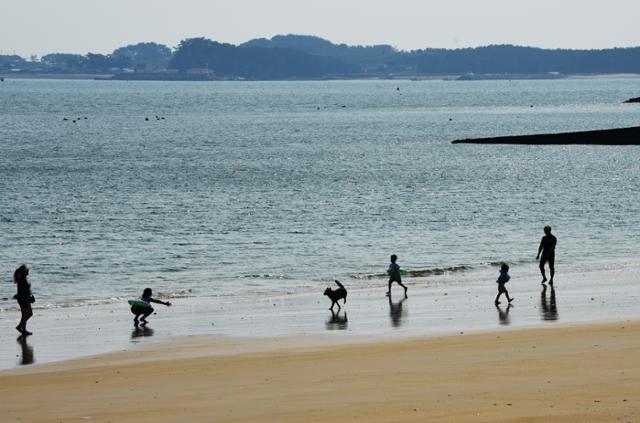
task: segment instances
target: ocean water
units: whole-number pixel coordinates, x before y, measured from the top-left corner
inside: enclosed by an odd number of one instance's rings
[[[620,104],[640,91],[640,79],[610,79],[527,81],[464,81],[196,82],[136,82],[8,80],[0,84],[0,309],[15,309],[11,273],[21,262],[31,266],[30,279],[40,307],[83,305],[121,300],[138,294],[147,286],[167,296],[187,296],[252,298],[319,291],[336,277],[352,288],[382,285],[390,253],[397,253],[401,266],[411,272],[407,282],[421,286],[457,280],[474,281],[474,274],[504,260],[512,265],[512,273],[536,272],[535,256],[544,224],[551,224],[558,239],[557,272],[580,272],[638,263],[640,216],[640,148],[633,146],[494,146],[450,145],[450,141],[461,138],[635,126],[640,125],[640,106]]]

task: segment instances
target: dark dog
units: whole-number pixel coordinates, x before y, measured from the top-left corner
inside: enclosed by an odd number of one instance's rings
[[[328,287],[324,292],[324,295],[328,296],[332,300],[332,304],[330,308],[332,311],[335,304],[339,305],[338,306],[340,310],[341,308],[337,301],[342,298],[345,301],[342,303],[346,304],[347,291],[345,287],[337,280],[335,280],[336,284],[340,287],[338,289],[334,290]]]

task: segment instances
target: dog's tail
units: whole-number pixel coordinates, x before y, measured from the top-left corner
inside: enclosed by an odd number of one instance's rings
[[[344,300],[344,304],[346,304],[346,300],[347,294],[346,289],[342,283],[340,281],[336,280],[335,281],[335,282],[340,288],[345,289],[345,295],[343,299]]]

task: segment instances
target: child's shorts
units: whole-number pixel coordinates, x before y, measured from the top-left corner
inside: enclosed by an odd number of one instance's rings
[[[138,315],[150,313],[154,311],[155,310],[151,307],[144,307],[135,305],[131,307],[131,311],[134,315]]]
[[[506,292],[507,292],[507,290],[504,284],[498,284],[498,291],[499,293]]]

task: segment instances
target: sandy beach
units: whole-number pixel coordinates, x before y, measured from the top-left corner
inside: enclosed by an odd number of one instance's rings
[[[616,322],[444,336],[390,341],[326,346],[318,338],[247,341],[200,337],[175,345],[159,344],[134,351],[4,371],[0,376],[0,414],[5,422],[232,422],[286,422],[343,420],[377,422],[572,422],[639,421],[640,411],[637,400],[640,386],[640,322]]]
[[[172,308],[158,307],[148,328],[133,329],[128,307],[124,304],[37,310],[32,327],[34,335],[20,342],[11,324],[17,316],[11,309],[2,313],[0,358],[0,414],[3,422],[282,422],[351,420],[373,422],[635,422],[640,416],[637,399],[640,382],[640,322],[637,309],[640,292],[637,266],[621,266],[603,271],[563,274],[553,290],[541,287],[537,275],[516,277],[509,288],[515,299],[513,307],[495,306],[494,268],[485,275],[451,275],[423,281],[411,280],[408,300],[397,289],[391,299],[384,296],[384,289],[352,289],[346,308],[332,315],[327,299],[319,293],[269,297],[256,301],[203,297],[176,299]],[[474,283],[476,277],[489,283]]]

